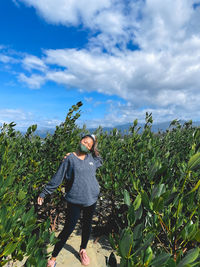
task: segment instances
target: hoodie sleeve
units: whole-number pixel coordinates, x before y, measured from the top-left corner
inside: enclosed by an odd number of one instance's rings
[[[60,165],[58,170],[54,176],[52,178],[45,186],[39,196],[40,197],[44,198],[47,194],[52,194],[57,187],[61,184],[64,178],[68,179],[67,175],[66,175],[68,164],[68,158],[66,158]]]
[[[98,168],[102,166],[103,162],[103,160],[101,156],[96,156],[98,157],[95,156],[93,157],[95,162],[96,168]]]

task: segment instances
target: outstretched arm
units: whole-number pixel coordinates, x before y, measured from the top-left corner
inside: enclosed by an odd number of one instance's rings
[[[46,195],[48,194],[52,194],[55,189],[61,184],[66,174],[66,172],[68,164],[68,160],[66,158],[60,165],[58,170],[54,176],[52,178],[45,186],[40,194],[38,198],[38,204],[41,205],[42,205],[43,202]]]

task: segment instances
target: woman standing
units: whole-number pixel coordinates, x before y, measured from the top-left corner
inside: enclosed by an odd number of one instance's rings
[[[62,182],[65,178],[67,182],[67,192],[65,196],[67,203],[67,209],[66,218],[63,230],[61,232],[58,236],[59,241],[55,245],[52,256],[47,265],[49,267],[55,267],[56,263],[56,258],[62,248],[73,231],[80,216],[81,210],[83,211],[83,219],[82,236],[79,254],[82,265],[88,265],[90,262],[88,255],[87,257],[86,249],[91,231],[92,216],[93,216],[100,191],[99,185],[96,176],[96,171],[102,164],[102,160],[97,149],[97,141],[95,135],[86,135],[81,138],[78,148],[76,152],[68,153],[67,155],[61,164],[57,172],[39,195],[38,200],[38,204],[41,206],[46,195],[52,193]]]

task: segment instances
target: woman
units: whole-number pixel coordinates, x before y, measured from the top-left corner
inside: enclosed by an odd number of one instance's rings
[[[55,245],[51,258],[48,262],[47,266],[51,267],[55,267],[56,263],[56,258],[58,254],[63,247],[71,233],[72,233],[79,218],[81,210],[83,210],[83,217],[82,238],[79,253],[82,265],[88,265],[90,261],[87,255],[86,250],[87,245],[91,231],[92,216],[93,216],[100,191],[99,185],[96,176],[96,169],[102,165],[102,160],[97,149],[97,141],[95,135],[86,135],[81,138],[78,148],[76,152],[68,153],[65,157],[58,170],[49,183],[43,189],[38,198],[38,204],[42,205],[44,198],[47,194],[51,194],[62,182],[65,178],[67,182],[67,191],[65,198],[67,202],[67,213],[64,228],[58,236],[59,241]]]

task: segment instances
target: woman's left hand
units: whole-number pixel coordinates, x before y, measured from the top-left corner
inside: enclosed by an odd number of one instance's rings
[[[67,153],[64,157],[64,159],[68,157],[66,156],[68,156],[72,153]]]

